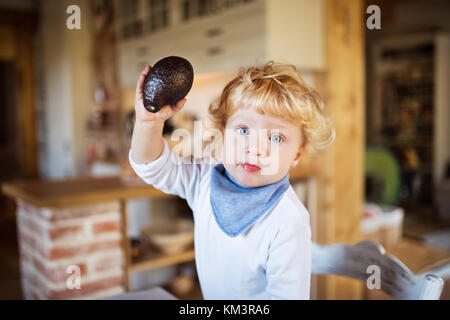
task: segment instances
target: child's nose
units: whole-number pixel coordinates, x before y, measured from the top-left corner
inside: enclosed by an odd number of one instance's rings
[[[255,142],[249,142],[247,150],[247,153],[255,155],[258,157],[266,157],[268,152],[268,144],[266,140],[262,138],[258,138],[258,140],[255,144]]]

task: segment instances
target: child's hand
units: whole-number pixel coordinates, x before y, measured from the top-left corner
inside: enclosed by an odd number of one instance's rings
[[[151,69],[149,65],[145,67],[138,80],[136,90],[135,105],[136,121],[143,122],[164,122],[168,119],[175,113],[181,110],[186,102],[186,97],[177,102],[176,105],[166,105],[161,108],[157,113],[153,113],[145,109],[143,101],[143,86],[145,78]]]

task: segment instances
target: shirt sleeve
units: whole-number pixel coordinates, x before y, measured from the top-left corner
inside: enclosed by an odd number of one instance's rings
[[[266,272],[267,282],[267,288],[270,299],[289,300],[293,299],[298,300],[309,300],[310,296],[311,268],[311,230],[309,225],[292,223],[294,224],[286,224],[280,227],[275,237],[270,246]]]
[[[193,208],[193,203],[202,171],[202,165],[206,160],[200,161],[200,163],[195,163],[192,156],[180,157],[175,151],[171,150],[165,138],[163,136],[163,152],[158,158],[151,162],[140,164],[135,163],[131,155],[131,148],[129,152],[129,161],[131,166],[136,173],[145,183],[153,185],[156,188],[168,194],[174,194],[186,200],[191,208]]]

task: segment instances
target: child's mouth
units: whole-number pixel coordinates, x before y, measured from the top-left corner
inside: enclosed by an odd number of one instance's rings
[[[248,163],[242,163],[241,166],[243,169],[249,172],[256,172],[260,170],[260,168],[258,166],[252,165]]]

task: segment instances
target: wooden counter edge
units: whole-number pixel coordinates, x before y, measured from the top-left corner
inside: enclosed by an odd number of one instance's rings
[[[71,195],[57,196],[44,198],[35,196],[29,192],[25,191],[21,184],[26,183],[26,180],[13,181],[1,183],[1,191],[7,196],[13,199],[19,199],[32,205],[41,208],[53,208],[57,209],[67,207],[93,204],[103,202],[142,198],[157,199],[178,197],[175,195],[167,194],[157,189],[150,185],[125,185],[118,188],[107,190],[100,190],[95,192],[79,193]],[[291,182],[296,180],[309,178],[318,175],[318,169],[312,166],[300,167],[294,168],[289,171]],[[94,179],[94,177],[78,177],[80,181]],[[67,181],[73,180],[73,178],[68,178]]]
[[[19,199],[32,205],[41,208],[46,208],[59,209],[67,207],[86,205],[105,202],[132,199],[145,198],[156,199],[176,197],[175,195],[167,194],[151,186],[132,186],[108,190],[101,190],[95,193],[91,192],[84,194],[79,194],[51,197],[43,199],[32,195],[29,193],[24,191],[21,187],[14,184],[14,182],[10,183],[6,182],[1,185],[2,193],[11,198],[16,200]]]

